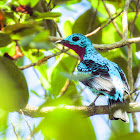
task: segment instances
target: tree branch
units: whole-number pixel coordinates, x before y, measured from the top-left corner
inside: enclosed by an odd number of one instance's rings
[[[132,64],[132,46],[130,45],[128,45],[128,68],[129,78],[128,76],[129,80],[129,83],[131,91],[133,90],[133,86],[134,82],[133,79]],[[135,22],[136,21],[139,10],[139,3],[140,1],[138,0],[137,1],[135,6],[136,8],[136,14],[132,22],[131,21],[130,30],[130,37],[129,35],[130,39],[133,35],[133,30]]]
[[[125,40],[128,36],[128,25],[127,14],[130,2],[130,0],[125,0],[125,3],[123,13],[122,19],[123,31],[123,37]]]
[[[86,34],[85,36],[87,37],[91,36],[95,34],[107,26],[109,25],[107,24],[109,24],[115,19],[122,13],[122,10],[119,14],[112,18],[104,25],[100,27],[99,27],[90,33]]]
[[[123,47],[130,44],[135,43],[136,43],[140,42],[140,37],[135,37],[137,38],[123,39],[121,40],[112,44],[93,44],[94,48],[97,50],[111,50],[117,48]],[[61,54],[62,53],[66,53],[71,56],[77,59],[79,59],[79,57],[77,56],[75,56],[67,52],[69,49],[63,49],[65,50],[61,50],[61,51],[51,55],[47,56],[44,57],[35,63],[32,63],[24,66],[20,66],[19,69],[22,70],[23,70],[30,67],[34,66],[38,66],[45,63],[47,60],[51,58]],[[62,40],[64,38],[50,37],[51,41],[53,41],[53,42],[58,40]]]
[[[132,46],[130,43],[128,46],[128,71],[129,75],[128,76],[130,88],[131,92],[133,89],[134,82],[133,79],[132,62]],[[131,38],[133,34],[133,30],[135,22],[137,17],[139,4],[139,0],[138,0],[135,7],[136,7],[136,14],[130,26],[130,36],[129,37]],[[135,113],[132,113],[132,116],[134,128],[133,127],[134,132],[138,131],[137,125],[138,123],[136,118]],[[130,97],[132,98],[131,99],[134,101],[135,99],[134,100],[134,95]]]
[[[61,110],[63,109],[71,111],[75,111],[86,115],[87,117],[99,114],[107,114],[109,113],[108,106],[109,105],[99,106],[75,106],[65,105],[61,107],[55,106],[50,106],[41,108],[29,105],[28,105],[23,109],[21,110],[23,111],[25,115],[32,117],[45,117],[47,114],[48,113],[52,112],[56,110]],[[129,103],[128,105],[118,106],[116,107],[120,107],[124,109],[129,113],[138,112],[140,112],[140,102],[135,102],[137,103]],[[17,112],[21,113],[20,111]]]
[[[119,26],[115,23],[114,19],[112,22],[114,26],[115,27],[117,32],[122,39],[122,34],[118,27]],[[105,0],[102,0],[104,6],[108,14],[110,19],[112,19],[112,16],[107,6],[106,5]]]
[[[17,133],[14,125],[12,121],[10,121],[13,127],[14,132],[16,136],[17,140],[19,140],[19,137]]]
[[[69,50],[67,49],[63,50],[62,50],[54,54],[48,56],[44,56],[43,58],[39,60],[35,63],[32,63],[24,66],[20,66],[19,69],[22,70],[23,70],[30,67],[35,66],[41,66],[39,65],[43,64],[49,59],[58,55],[60,55],[60,54],[65,52]]]
[[[139,43],[140,41],[140,37],[136,37],[136,38],[123,39],[119,41],[112,44],[93,44],[94,48],[98,50],[109,50],[117,48],[123,47],[130,44],[135,43]],[[61,38],[50,36],[49,39],[51,42],[55,42],[59,40],[63,40],[65,38]]]
[[[140,42],[140,37],[135,37],[137,38],[123,39],[121,40],[112,44],[93,44],[94,48],[98,50],[109,50],[117,48],[123,47],[130,44],[135,43],[136,43]]]

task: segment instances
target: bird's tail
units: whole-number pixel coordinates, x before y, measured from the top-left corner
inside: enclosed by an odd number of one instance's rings
[[[109,111],[109,116],[110,120],[116,120],[120,119],[125,122],[128,123],[129,123],[129,119],[126,111],[118,107],[115,107],[117,108],[113,110],[113,109],[111,108],[119,105],[120,107],[121,104],[125,104],[125,102],[122,102],[118,100],[117,101],[110,99],[108,99]]]

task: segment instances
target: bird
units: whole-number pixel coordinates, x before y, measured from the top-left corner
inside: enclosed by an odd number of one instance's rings
[[[115,111],[111,112],[112,105],[113,106],[114,106],[126,104],[126,102],[124,99],[124,93],[130,95],[130,92],[127,80],[125,75],[122,69],[115,63],[105,58],[99,53],[96,51],[92,44],[92,43],[89,38],[88,39],[85,35],[78,33],[74,33],[65,38],[66,39],[56,41],[57,44],[61,44],[73,50],[78,54],[80,58],[80,62],[77,67],[78,73],[81,74],[90,74],[90,77],[84,77],[86,78],[80,80],[83,84],[89,88],[92,92],[98,95],[103,95],[107,96],[108,99],[109,115],[110,120],[116,120],[120,119],[125,122],[129,123],[129,118],[126,112],[126,111],[121,108],[117,108]]]

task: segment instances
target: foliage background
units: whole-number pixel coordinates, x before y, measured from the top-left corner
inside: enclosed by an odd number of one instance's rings
[[[72,1],[64,0],[25,0],[16,0],[8,1],[4,0],[0,2],[0,7],[2,10],[0,14],[5,19],[0,19],[1,31],[0,33],[4,33],[5,35],[2,34],[0,40],[0,55],[2,56],[6,53],[11,57],[15,56],[16,46],[20,47],[24,56],[13,61],[18,67],[21,66],[36,62],[45,56],[55,54],[61,50],[63,46],[57,46],[57,48],[51,40],[50,42],[50,36],[65,37],[73,33],[79,33],[86,34],[103,25],[110,19],[101,0],[70,0]],[[136,112],[136,124],[133,123],[131,113],[130,116],[130,124],[126,124],[120,121],[112,121],[108,120],[108,115],[98,115],[88,118],[81,118],[81,115],[74,113],[62,111],[63,112],[55,112],[47,114],[45,118],[33,118],[26,116],[24,116],[16,112],[11,112],[11,113],[1,110],[0,135],[1,139],[26,139],[32,132],[33,134],[32,139],[63,140],[74,140],[81,139],[79,140],[110,139],[126,139],[128,140],[133,138],[138,140],[139,136],[140,126],[138,118],[140,114]],[[67,79],[63,73],[67,73],[71,74],[74,72],[78,62],[79,61],[77,56],[71,49],[66,53],[61,53],[61,54],[51,58],[44,64],[22,70],[26,78],[29,91],[29,100],[28,104],[36,106],[63,106],[64,104],[71,105],[89,105],[94,100],[95,96],[86,88],[80,83],[76,81]],[[107,51],[100,51],[101,54],[108,59],[118,64],[124,71],[129,80],[129,75],[127,67],[128,63],[128,46]],[[121,38],[112,23],[90,37],[92,42],[98,44],[110,44],[121,40]],[[140,43],[132,44],[132,66],[134,82],[133,83],[134,88],[139,85],[140,56],[139,52],[140,50]],[[108,1],[106,0],[105,3],[113,17],[123,10],[125,2],[124,0]],[[128,11],[128,20],[129,26],[128,35],[130,38],[130,30],[131,24],[136,14],[137,0],[133,0],[130,5]],[[140,37],[140,29],[139,25],[140,21],[140,13],[138,13],[134,25],[131,37]],[[122,14],[114,20],[118,27],[118,28],[122,34]],[[100,97],[95,104],[101,105],[107,104],[105,97]],[[24,9],[23,5],[29,6],[28,9]],[[136,101],[140,101],[139,95]],[[11,121],[14,125],[14,128],[11,123]],[[28,125],[26,122],[27,118]]]

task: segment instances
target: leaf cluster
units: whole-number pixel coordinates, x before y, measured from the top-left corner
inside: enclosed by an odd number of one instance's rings
[[[66,104],[69,105],[82,105],[82,101],[81,94],[84,88],[74,78],[70,78],[74,71],[78,63],[76,54],[71,49],[66,53],[60,53],[60,55],[55,55],[57,53],[65,49],[61,46],[56,47],[54,43],[49,40],[51,36],[55,37],[62,34],[65,37],[73,33],[80,33],[85,35],[91,32],[98,27],[104,25],[110,18],[101,0],[87,0],[90,9],[86,10],[76,18],[72,17],[63,20],[62,30],[58,27],[58,23],[62,24],[61,17],[68,14],[62,11],[57,13],[58,9],[64,9],[72,15],[74,12],[78,12],[81,7],[81,0],[70,0],[72,1],[64,0],[13,0],[9,3],[6,3],[6,0],[0,1],[0,54],[0,64],[9,58],[4,58],[6,53],[11,60],[17,52],[16,46],[18,46],[24,57],[20,58],[18,57],[13,60],[15,68],[11,73],[16,74],[16,72],[21,74],[17,78],[11,80],[9,75],[5,73],[5,70],[0,70],[1,77],[0,78],[0,82],[7,80],[0,85],[0,88],[7,87],[7,93],[10,93],[10,89],[14,91],[11,93],[18,92],[26,82],[22,79],[18,79],[22,74],[17,70],[19,66],[23,66],[24,60],[28,59],[31,63],[35,63],[43,59],[47,55],[53,55],[56,57],[51,58],[46,62],[41,62],[43,65],[35,66],[34,69],[39,81],[40,86],[43,87],[44,95],[29,88],[30,95],[34,94],[39,100],[43,99],[42,105],[39,106],[62,106]],[[66,112],[62,110],[61,112],[54,112],[47,115],[39,124],[36,128],[34,128],[32,133],[37,133],[40,129],[43,136],[47,139],[53,139],[60,140],[64,139],[68,140],[71,139],[75,140],[80,139],[94,140],[96,138],[93,126],[89,118],[83,118],[79,113]],[[92,36],[89,37],[92,42],[98,44],[110,44],[122,40],[112,23]],[[128,49],[126,45],[125,47],[108,51],[100,52],[106,58],[116,63],[122,68],[128,78],[129,73],[127,72],[128,56]],[[115,136],[112,129],[110,139],[120,139],[125,138],[129,139],[130,135],[132,135],[137,138],[139,134],[130,133],[129,127],[130,126],[117,121],[111,125],[116,128],[117,134]],[[140,50],[140,43],[132,44],[132,64],[134,83],[137,81],[140,68],[140,60],[138,54]],[[106,4],[112,16],[116,16],[124,7],[124,0],[115,1],[105,1]],[[0,125],[0,130],[4,138],[8,122],[8,113],[2,110],[0,117],[2,121],[2,125]],[[135,17],[136,11],[136,3],[134,0],[130,5],[128,12],[128,21],[130,26]],[[138,14],[133,29],[133,37],[138,37],[140,34],[140,14]],[[122,34],[122,14],[114,20]],[[14,94],[12,101],[17,101],[19,105],[24,98],[19,98]],[[28,99],[28,91],[24,91],[24,97]],[[21,83],[17,85],[17,89],[12,87],[12,85],[17,83]],[[78,9],[73,9],[73,5],[78,5]],[[5,97],[2,102],[10,101]],[[0,90],[0,96],[2,95],[4,90]],[[124,127],[123,131],[119,130]],[[23,95],[21,92],[17,94]],[[22,137],[21,133],[18,134]],[[130,35],[130,30],[128,30],[128,31]],[[81,75],[80,78],[84,78]],[[2,75],[2,73],[6,74]]]

